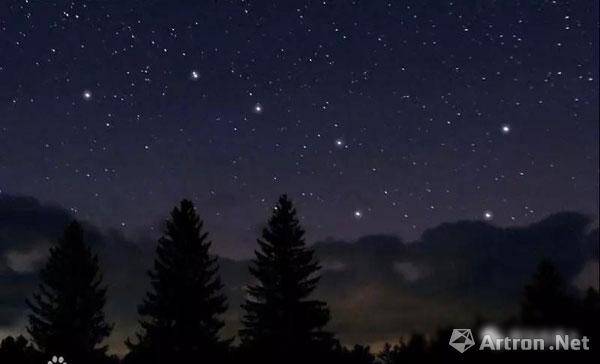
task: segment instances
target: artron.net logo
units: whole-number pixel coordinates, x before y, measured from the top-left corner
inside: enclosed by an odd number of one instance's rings
[[[560,351],[585,351],[590,350],[590,340],[586,335],[581,336],[575,332],[570,332],[563,330],[544,330],[514,329],[506,333],[494,327],[488,327],[480,330],[478,340],[479,344],[478,351],[543,351],[547,350],[551,351],[555,350]],[[477,344],[473,336],[471,329],[454,329],[449,340],[449,345],[461,353],[463,353]]]
[[[461,353],[463,353],[467,350],[475,345],[475,342],[472,334],[471,329],[454,329],[452,333],[450,338],[449,345]]]

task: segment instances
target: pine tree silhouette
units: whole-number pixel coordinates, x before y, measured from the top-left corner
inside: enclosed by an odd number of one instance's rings
[[[320,268],[312,250],[306,247],[304,239],[305,232],[300,226],[296,212],[291,201],[284,194],[279,199],[267,227],[263,229],[262,238],[257,240],[261,251],[256,251],[250,270],[257,283],[249,286],[247,290],[248,297],[242,306],[245,311],[240,332],[243,347],[250,348],[251,354],[260,356],[263,363],[270,362],[316,362],[310,356],[321,350],[326,350],[333,341],[331,335],[323,330],[329,319],[329,311],[325,303],[317,300],[309,300],[308,296],[314,291],[320,278],[318,272]]]
[[[223,287],[217,272],[218,268],[216,259],[208,254],[212,243],[208,240],[208,233],[203,232],[203,224],[196,212],[192,202],[184,199],[171,213],[171,219],[167,221],[164,236],[159,239],[153,271],[149,272],[152,288],[138,310],[142,317],[141,324],[144,332],[138,336],[138,343],[127,342],[132,352],[129,359],[134,362],[153,363],[186,362],[211,363],[223,360],[227,350],[228,342],[220,340],[218,334],[224,323],[217,317],[226,311],[226,298],[221,292]]]
[[[600,337],[600,327],[597,325],[600,321],[600,298],[598,290],[594,289],[593,287],[589,287],[586,292],[580,304],[579,312],[578,325],[582,333],[591,337],[595,340]]]
[[[381,352],[377,355],[378,359],[378,363],[383,364],[396,364],[402,361],[403,352],[405,348],[406,344],[401,340],[399,344],[392,345],[386,342]]]
[[[42,363],[44,359],[38,351],[33,348],[26,338],[21,335],[15,338],[11,336],[5,337],[0,344],[0,363],[9,363],[27,364]]]
[[[544,260],[539,265],[535,273],[531,282],[525,286],[524,297],[521,303],[521,318],[524,323],[530,325],[556,326],[569,325],[573,324],[574,316],[573,307],[573,303],[571,298],[566,291],[566,285],[556,267],[550,261]]]
[[[340,358],[338,358],[337,363],[342,364],[374,364],[376,361],[376,357],[372,354],[368,345],[366,346],[355,344],[350,351],[349,349],[344,349]]]
[[[96,363],[104,360],[106,347],[99,346],[113,329],[106,321],[103,310],[105,305],[107,288],[102,285],[102,276],[99,271],[98,257],[92,253],[89,247],[84,243],[82,227],[79,223],[73,222],[67,228],[56,246],[51,248],[49,260],[41,272],[41,282],[38,293],[33,294],[33,300],[27,302],[30,310],[28,331],[39,350],[48,355],[61,355],[72,362]]]

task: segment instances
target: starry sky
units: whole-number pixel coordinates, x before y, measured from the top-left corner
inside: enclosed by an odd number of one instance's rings
[[[256,245],[254,239],[279,194],[288,193],[296,202],[311,241],[328,237],[353,238],[370,233],[392,233],[413,240],[424,230],[442,222],[469,219],[488,220],[500,226],[523,225],[560,210],[574,210],[598,216],[598,1],[339,1],[221,1],[161,0],[85,1],[3,1],[0,10],[0,192],[5,194],[28,195],[63,206],[79,218],[130,235],[150,233],[182,197],[192,198],[212,234],[216,253],[231,257],[248,257]]]

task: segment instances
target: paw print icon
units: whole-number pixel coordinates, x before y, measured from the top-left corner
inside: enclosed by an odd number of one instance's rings
[[[46,363],[49,364],[67,364],[67,363],[63,357],[61,356],[54,356]]]

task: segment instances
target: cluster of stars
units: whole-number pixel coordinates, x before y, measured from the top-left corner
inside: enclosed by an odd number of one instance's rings
[[[299,6],[284,2],[268,18],[257,11],[260,1],[249,8],[248,2],[227,7],[196,2],[191,9],[171,8],[152,23],[119,2],[69,3],[59,12],[47,10],[41,2],[14,3],[10,17],[2,17],[0,54],[12,55],[0,61],[0,94],[5,95],[0,141],[10,152],[0,163],[1,190],[32,193],[38,197],[78,207],[75,213],[116,225],[127,219],[127,228],[140,225],[178,198],[193,194],[221,224],[250,230],[236,210],[257,210],[267,206],[281,192],[296,197],[309,225],[324,233],[415,230],[442,222],[474,217],[500,223],[523,223],[568,206],[597,209],[590,202],[596,196],[598,95],[597,59],[588,56],[597,48],[597,20],[579,4],[551,2],[542,6],[511,2],[495,2],[489,12],[473,15],[471,4],[454,2],[427,9],[408,3],[315,2]],[[201,21],[194,14],[210,14],[220,26]],[[139,201],[147,202],[148,216],[137,213]],[[102,212],[98,207],[105,202],[119,211]],[[536,19],[545,19],[546,29],[534,26]],[[559,193],[568,203],[553,202]],[[206,190],[215,191],[203,199]]]

